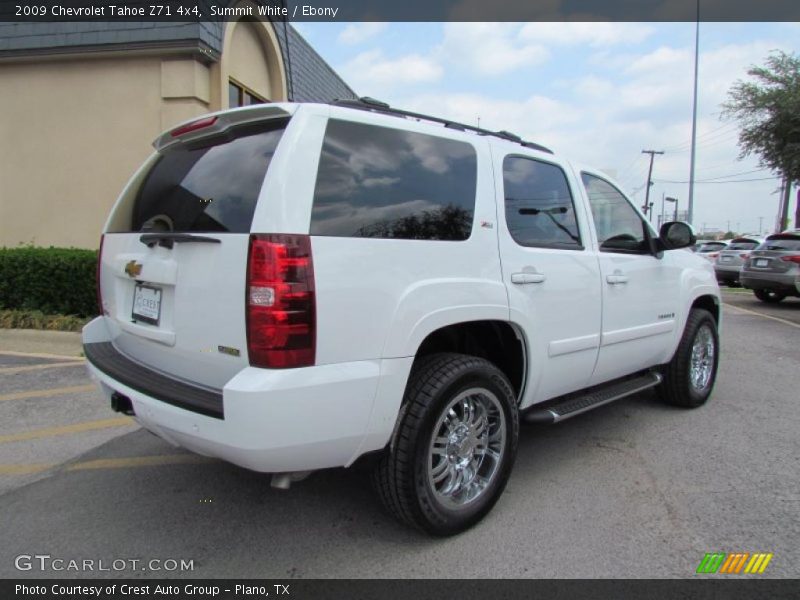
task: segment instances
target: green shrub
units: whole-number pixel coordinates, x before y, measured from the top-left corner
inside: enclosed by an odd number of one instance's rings
[[[13,329],[13,328],[26,329],[53,330],[51,331],[70,331],[75,332],[80,331],[89,319],[78,317],[71,315],[47,315],[39,311],[5,310],[0,308],[0,328]]]
[[[72,248],[55,248],[21,247],[17,248],[0,248],[0,309],[35,311],[52,315],[74,315],[80,317],[89,317],[97,314],[95,286],[97,251]]]

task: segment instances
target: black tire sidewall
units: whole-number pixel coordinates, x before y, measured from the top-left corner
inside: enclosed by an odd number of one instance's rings
[[[705,403],[712,392],[718,371],[719,355],[719,339],[715,321],[708,311],[697,311],[698,317],[691,323],[686,338],[686,343],[682,350],[685,354],[682,361],[683,373],[682,379],[685,383],[686,394],[690,400],[690,406],[699,406]],[[709,382],[706,388],[700,393],[691,383],[690,373],[692,348],[699,332],[704,325],[710,329],[714,343],[714,351],[713,368]]]
[[[425,521],[430,524],[429,532],[440,535],[447,535],[466,529],[484,517],[491,509],[500,497],[509,477],[516,455],[518,439],[518,417],[515,399],[506,378],[488,362],[463,369],[438,389],[429,403],[418,430],[414,447],[413,467],[416,496]],[[506,420],[506,437],[504,451],[500,466],[491,483],[480,497],[462,508],[456,509],[442,505],[435,496],[428,479],[429,450],[435,426],[445,408],[457,394],[474,387],[485,387],[498,398]]]

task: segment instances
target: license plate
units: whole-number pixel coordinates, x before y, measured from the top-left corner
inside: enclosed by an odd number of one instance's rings
[[[730,262],[732,259],[732,257],[728,256],[723,256],[719,259],[723,262]]]
[[[769,259],[756,259],[754,263],[754,266],[759,267],[765,267],[769,264]]]
[[[140,284],[135,285],[134,293],[132,315],[133,320],[140,321],[154,325],[159,325],[162,290],[159,288]]]

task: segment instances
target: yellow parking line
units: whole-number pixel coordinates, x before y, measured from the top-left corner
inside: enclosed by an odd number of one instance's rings
[[[0,443],[4,443],[45,438],[110,428],[127,426],[135,423],[130,417],[115,418],[93,421],[78,423],[70,425],[47,428],[12,434],[0,435]]]
[[[41,463],[39,464],[16,464],[0,465],[0,475],[24,475],[42,472],[56,466],[55,464],[47,464]]]
[[[75,359],[69,362],[34,365],[29,365],[17,367],[8,367],[0,368],[0,374],[14,374],[24,372],[41,370],[53,368],[58,368],[83,366],[85,360],[81,359]]]
[[[768,319],[776,321],[796,328],[800,328],[800,324],[784,319],[776,317],[755,311],[750,310],[726,303],[723,303],[724,306],[730,308],[749,314],[762,317]]]
[[[173,454],[171,455],[161,455],[89,460],[68,465],[65,470],[70,471],[98,470],[113,469],[190,464],[201,464],[213,462],[213,459],[193,454]],[[57,467],[59,463],[33,463],[31,464],[0,464],[0,475],[23,475],[39,473]]]
[[[180,464],[195,464],[209,462],[212,460],[203,456],[188,454],[176,454],[174,455],[164,455],[122,458],[108,459],[99,459],[76,463],[67,467],[68,471],[103,469],[111,469],[167,465]]]
[[[0,395],[0,401],[15,400],[19,400],[33,398],[45,398],[55,396],[79,393],[91,391],[98,388],[93,384],[66,387],[43,389],[12,393]]]
[[[33,353],[4,350],[0,352],[0,356],[26,357],[55,359],[74,360],[84,360],[83,357],[72,355],[65,355],[46,353]]]

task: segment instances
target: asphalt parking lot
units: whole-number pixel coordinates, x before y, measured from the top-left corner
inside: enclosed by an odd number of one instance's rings
[[[91,385],[81,358],[0,353],[0,520],[4,523],[0,557],[0,577],[296,577],[507,578],[511,577],[691,578],[706,552],[767,552],[775,554],[763,577],[800,577],[800,411],[798,405],[800,382],[800,298],[769,307],[744,290],[724,290],[723,359],[715,391],[708,405],[692,412],[662,406],[650,392],[625,399],[556,426],[526,426],[522,432],[518,461],[505,494],[485,522],[456,538],[431,539],[394,523],[380,508],[363,473],[340,470],[321,471],[288,491],[271,490],[268,477],[175,449],[109,409]],[[125,568],[122,572],[17,571],[14,557],[36,553],[77,560],[158,559],[193,560],[193,571],[160,571]]]

